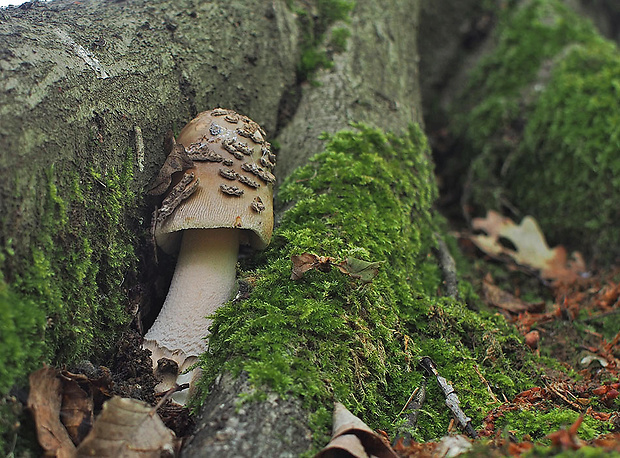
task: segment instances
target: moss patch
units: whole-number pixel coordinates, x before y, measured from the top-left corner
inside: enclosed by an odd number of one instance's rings
[[[605,261],[613,261],[620,253],[620,234],[616,229],[620,221],[617,205],[620,195],[620,138],[617,127],[620,116],[620,54],[616,46],[600,37],[592,25],[555,0],[532,0],[508,9],[497,29],[497,44],[493,52],[482,60],[472,77],[458,109],[464,113],[457,129],[463,134],[473,157],[471,189],[473,203],[482,208],[506,209],[523,215],[531,214],[538,220],[551,244],[562,243],[585,251]]]
[[[11,374],[2,374],[0,392],[5,393],[14,382],[24,383],[29,370],[45,361],[55,364],[69,363],[84,358],[95,359],[114,344],[115,338],[128,321],[126,289],[122,286],[127,278],[135,275],[136,259],[134,252],[136,240],[135,220],[130,215],[135,215],[136,196],[129,188],[132,178],[132,159],[128,153],[126,162],[120,170],[86,170],[82,174],[58,173],[51,167],[45,178],[47,186],[39,203],[39,225],[32,233],[30,253],[20,257],[12,251],[9,240],[3,254],[2,267],[6,274],[0,289],[0,311],[4,316],[1,322],[0,354],[13,362],[3,367],[11,368]],[[14,349],[16,340],[20,343],[22,349]]]
[[[476,366],[499,394],[512,396],[532,383],[533,373],[526,350],[501,317],[476,314],[454,299],[437,296],[443,282],[431,250],[438,224],[431,208],[436,191],[425,138],[416,126],[401,138],[359,125],[356,131],[343,131],[329,138],[326,150],[290,176],[282,186],[278,195],[282,205],[294,205],[286,212],[270,246],[255,267],[244,274],[254,288],[249,298],[222,308],[216,313],[208,352],[203,359],[206,387],[221,370],[246,371],[253,384],[279,393],[301,397],[312,416],[316,444],[324,444],[330,433],[332,401],[339,400],[373,427],[393,432],[399,411],[423,376],[415,369],[420,356],[429,355],[436,361],[443,375],[455,384],[466,413],[479,421],[489,408],[490,395],[475,370]],[[377,276],[370,284],[362,284],[334,270],[328,273],[310,271],[299,281],[291,281],[291,256],[305,252],[340,258],[351,256],[369,261],[384,261]],[[450,417],[437,387],[433,385],[415,437],[423,441],[444,435]]]
[[[502,420],[498,422],[498,426],[506,428],[520,440],[524,435],[528,435],[536,442],[544,438],[551,431],[556,431],[569,428],[579,417],[580,413],[567,409],[559,409],[555,408],[548,411],[517,410],[506,413]],[[586,415],[578,431],[578,435],[583,440],[590,440],[600,435],[611,431],[612,425],[608,422],[597,421],[588,415]],[[549,444],[549,440],[544,441]]]
[[[334,52],[343,52],[346,48],[346,43],[351,32],[344,26],[332,30],[330,39],[326,40],[326,34],[330,26],[338,21],[348,21],[350,13],[356,4],[350,0],[317,0],[312,2],[289,2],[289,6],[298,14],[302,32],[301,53],[297,71],[297,78],[299,82],[311,80],[314,73],[320,68],[330,68],[333,64],[331,56]]]

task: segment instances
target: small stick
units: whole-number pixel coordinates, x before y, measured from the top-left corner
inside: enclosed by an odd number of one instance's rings
[[[493,392],[488,382],[481,373],[478,368],[477,365],[473,365],[474,369],[483,383],[485,384],[490,395],[493,398],[494,402],[500,403],[498,402],[500,402]]]
[[[421,408],[425,401],[426,397],[427,376],[424,376],[419,387],[416,388],[401,411],[398,415],[399,416],[406,410],[408,410],[405,421],[399,429],[393,442],[394,446],[401,437],[403,441],[403,445],[407,446],[411,441],[412,437],[409,431],[415,428]]]
[[[448,383],[446,379],[439,374],[434,363],[430,357],[426,356],[421,359],[419,364],[428,375],[435,377],[441,388],[445,396],[445,401],[447,405],[460,425],[471,438],[477,438],[477,433],[473,427],[471,422],[471,418],[466,416],[459,405],[460,402],[452,385]]]

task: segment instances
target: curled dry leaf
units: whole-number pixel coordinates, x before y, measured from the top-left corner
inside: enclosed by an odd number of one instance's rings
[[[482,288],[484,294],[485,302],[490,305],[515,314],[528,311],[532,312],[544,308],[544,303],[527,303],[510,293],[495,285],[491,276],[488,275],[483,279]]]
[[[554,281],[570,282],[576,280],[585,270],[585,264],[580,253],[574,252],[570,261],[564,247],[560,246],[550,249],[540,228],[534,218],[527,216],[523,219],[520,225],[494,211],[488,211],[486,218],[473,218],[472,223],[473,229],[484,231],[488,235],[474,235],[469,238],[479,248],[490,256],[501,258],[507,256],[514,260],[518,265],[529,267],[539,271],[542,278]],[[514,250],[505,246],[501,242],[501,237],[509,240],[517,248]]]
[[[291,280],[300,280],[307,271],[315,269],[324,272],[329,272],[333,266],[337,267],[341,272],[353,278],[358,279],[365,283],[371,282],[376,276],[379,268],[383,261],[377,262],[369,262],[350,257],[343,261],[339,262],[333,257],[320,256],[310,253],[303,253],[303,254],[291,257],[292,263],[292,269]]]
[[[28,407],[33,415],[36,426],[37,436],[40,445],[45,451],[46,456],[53,456],[57,458],[68,458],[74,456],[75,447],[67,431],[60,420],[60,414],[62,395],[62,383],[58,376],[57,369],[45,367],[29,375],[30,391],[28,399]]]
[[[306,272],[313,269],[319,270],[323,272],[328,272],[331,270],[332,266],[335,261],[334,258],[328,257],[324,257],[309,253],[303,253],[303,254],[291,257],[292,263],[293,264],[292,269],[291,280],[300,280]]]
[[[79,444],[86,436],[92,427],[94,416],[94,402],[90,387],[90,382],[86,376],[79,374],[72,374],[66,371],[60,373],[62,384],[62,406],[60,412],[60,417],[62,422],[70,436],[74,444]]]
[[[104,404],[103,410],[95,422],[93,429],[80,445],[77,450],[77,457],[106,456],[123,458],[175,456],[177,448],[177,440],[173,432],[165,427],[154,408],[145,403],[133,399],[114,397]]]
[[[349,256],[346,260],[337,265],[340,271],[354,278],[360,279],[363,283],[369,283],[377,276],[379,268],[383,261],[377,262],[369,262],[357,259]]]
[[[170,187],[172,180],[172,175],[177,172],[181,172],[194,167],[194,163],[186,151],[183,145],[176,143],[170,131],[166,138],[165,147],[169,152],[164,163],[157,176],[153,179],[149,185],[148,194],[155,195],[161,195]]]
[[[333,415],[333,429],[332,438],[329,444],[316,455],[315,458],[327,458],[348,457],[352,456],[361,458],[371,456],[382,458],[398,458],[398,456],[390,446],[386,439],[369,428],[364,422],[354,415],[341,403],[335,403]]]

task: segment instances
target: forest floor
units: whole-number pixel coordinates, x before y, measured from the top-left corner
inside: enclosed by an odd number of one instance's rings
[[[526,344],[540,357],[539,377],[534,386],[511,399],[498,399],[490,385],[486,386],[495,400],[482,424],[473,425],[479,437],[473,440],[460,435],[457,427],[449,428],[445,437],[460,437],[460,442],[396,443],[394,449],[401,458],[442,456],[459,451],[472,456],[620,456],[620,268],[609,268],[599,271],[589,266],[576,254],[569,256],[562,247],[549,248],[539,228],[534,224],[519,224],[490,213],[486,218],[473,219],[469,228],[459,221],[461,229],[454,233],[463,255],[456,262],[481,299],[469,307],[483,308],[503,315],[522,335]],[[139,332],[129,332],[119,341],[116,353],[106,367],[94,367],[88,364],[68,370],[44,369],[31,375],[31,391],[44,400],[62,396],[62,406],[35,414],[36,427],[53,432],[58,437],[68,434],[74,443],[80,443],[90,430],[95,412],[100,412],[104,400],[116,395],[158,405],[157,411],[163,422],[180,440],[191,434],[193,423],[189,410],[170,402],[165,393],[153,395],[156,384],[149,355],[142,347]],[[526,246],[539,247],[535,255],[526,255]],[[163,449],[164,445],[156,441],[151,446]],[[178,450],[182,442],[176,439],[173,443]],[[63,418],[62,425],[52,419]],[[68,450],[74,446],[67,441]]]
[[[620,333],[618,329],[620,310],[620,269],[609,269],[602,272],[574,274],[568,261],[554,268],[560,279],[546,278],[523,258],[516,264],[514,247],[524,243],[523,239],[502,240],[501,253],[488,254],[493,248],[475,243],[477,235],[465,231],[457,234],[463,257],[459,262],[467,264],[467,280],[473,284],[481,299],[478,305],[501,314],[519,330],[530,350],[540,356],[539,379],[534,387],[519,394],[513,399],[497,399],[482,423],[474,426],[479,436],[475,441],[460,435],[457,427],[449,428],[442,442],[396,444],[394,449],[401,458],[443,456],[459,452],[475,456],[620,456],[619,372],[620,368]],[[108,367],[83,367],[61,371],[50,369],[35,372],[41,376],[31,389],[39,392],[41,397],[50,398],[62,392],[63,401],[61,410],[50,415],[63,417],[64,427],[74,441],[79,443],[90,428],[84,428],[92,419],[92,414],[101,410],[102,402],[114,395],[141,400],[153,405],[159,401],[158,413],[166,426],[175,432],[177,438],[185,438],[191,433],[193,420],[188,410],[166,400],[162,393],[153,396],[156,381],[152,375],[150,357],[142,348],[140,334],[133,332],[122,338]],[[63,427],[44,415],[35,415],[37,426],[59,431]],[[448,437],[461,439],[452,443],[445,442]],[[541,233],[529,233],[536,239]],[[489,392],[493,394],[493,387],[487,385]],[[178,449],[182,441],[174,441]]]

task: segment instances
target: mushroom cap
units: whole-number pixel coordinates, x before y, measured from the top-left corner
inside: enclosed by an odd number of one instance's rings
[[[264,249],[270,240],[273,229],[273,185],[275,178],[271,172],[275,163],[275,158],[260,126],[248,118],[230,110],[218,108],[199,114],[185,126],[176,141],[184,146],[195,167],[184,172],[183,176],[192,173],[199,182],[195,191],[178,205],[170,215],[155,225],[155,238],[164,251],[171,253],[177,252],[180,241],[181,231],[187,229],[231,228],[243,229],[241,243],[248,244],[257,249]]]

